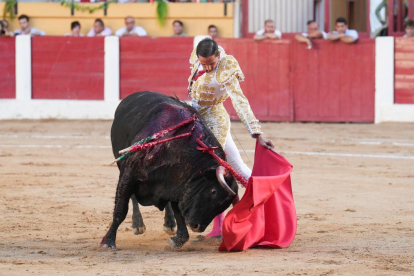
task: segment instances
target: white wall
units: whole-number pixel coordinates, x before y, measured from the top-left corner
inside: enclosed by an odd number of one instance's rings
[[[264,27],[264,20],[271,19],[275,21],[276,28],[282,32],[302,32],[306,31],[306,22],[313,19],[313,0],[249,0],[248,15],[248,33],[256,32]]]
[[[375,101],[375,123],[388,122],[414,122],[414,104],[394,104],[394,37],[377,37],[375,45],[376,52],[375,55]]]

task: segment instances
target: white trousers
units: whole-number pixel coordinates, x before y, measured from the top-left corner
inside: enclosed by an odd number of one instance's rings
[[[230,131],[230,127],[225,141],[225,145],[224,150],[226,154],[227,161],[232,168],[238,173],[244,177],[244,178],[249,179],[252,173],[252,172],[249,167],[245,164],[241,157],[240,153],[235,143],[232,138]]]

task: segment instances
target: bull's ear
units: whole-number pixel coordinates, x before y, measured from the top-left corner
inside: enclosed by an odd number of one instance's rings
[[[229,173],[228,173],[226,177],[225,175],[225,179],[227,183],[232,183],[232,181],[235,181],[234,177]]]

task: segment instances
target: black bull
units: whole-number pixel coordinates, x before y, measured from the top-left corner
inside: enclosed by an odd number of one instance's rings
[[[177,224],[177,234],[169,240],[172,247],[181,247],[189,238],[186,224],[195,232],[203,232],[217,214],[221,213],[230,206],[235,196],[225,189],[226,182],[237,195],[238,185],[230,174],[225,174],[223,168],[214,157],[197,149],[198,145],[196,139],[202,135],[203,142],[209,147],[218,146],[215,151],[218,156],[225,160],[225,155],[217,140],[201,119],[184,126],[166,135],[163,139],[191,131],[194,126],[191,136],[157,145],[152,148],[137,152],[122,160],[117,163],[120,171],[119,180],[116,191],[113,221],[110,228],[102,240],[101,246],[105,248],[115,248],[116,235],[118,227],[124,220],[127,214],[129,200],[133,195],[142,206],[149,206],[153,205],[162,210],[170,204]],[[158,93],[148,92],[139,92],[129,96],[120,103],[116,111],[111,131],[111,137],[113,152],[116,158],[120,156],[119,151],[166,128],[176,125],[188,118],[197,113],[192,107],[178,100]],[[165,226],[174,227],[174,221],[166,221]]]

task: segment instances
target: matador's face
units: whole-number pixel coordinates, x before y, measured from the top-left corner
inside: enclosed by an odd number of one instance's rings
[[[200,56],[199,57],[200,64],[204,67],[203,68],[207,73],[212,71],[216,68],[220,57],[220,53],[219,52],[217,56],[212,55],[208,57],[204,57]]]

